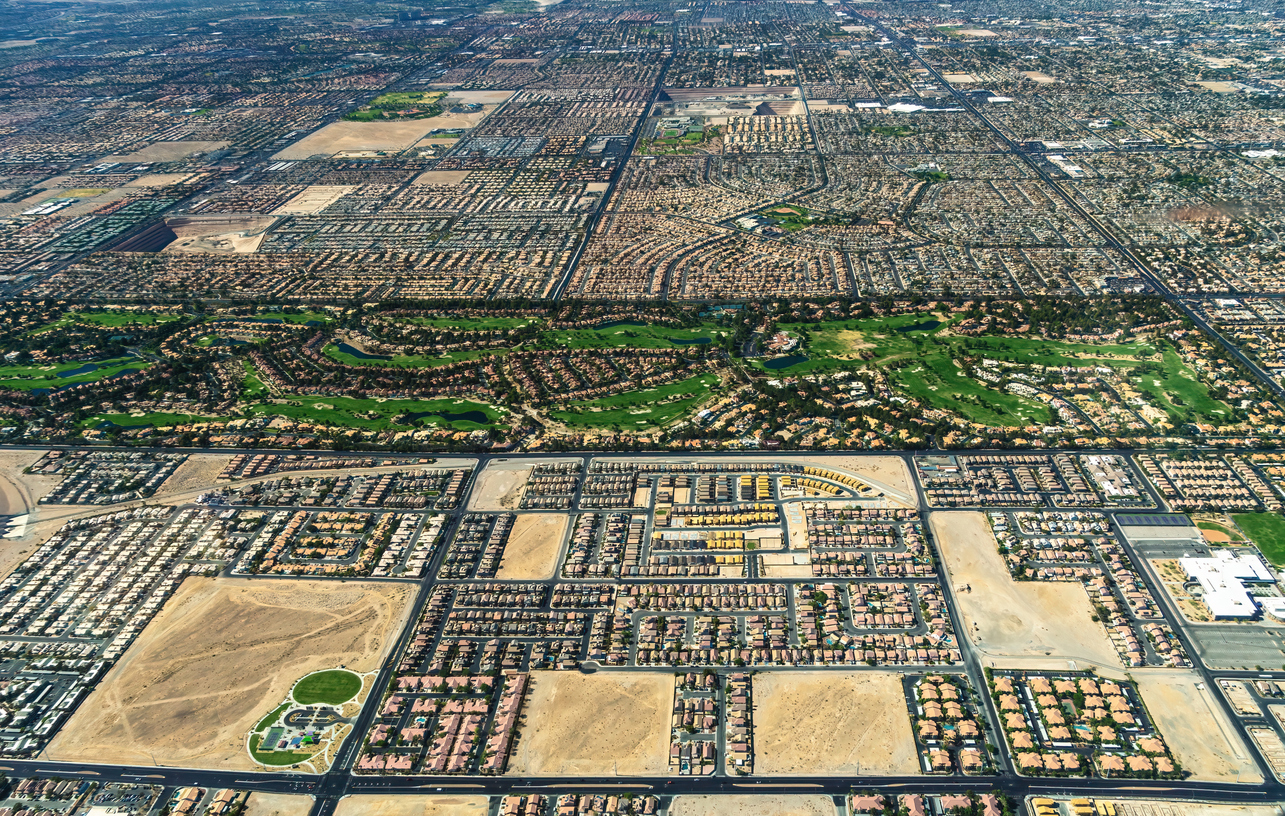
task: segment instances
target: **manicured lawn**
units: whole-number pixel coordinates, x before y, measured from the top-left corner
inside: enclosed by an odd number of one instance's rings
[[[712,386],[718,382],[717,374],[707,374],[646,390],[628,392],[592,401],[569,403],[564,410],[550,411],[550,417],[572,426],[607,428],[614,426],[629,429],[665,424],[685,415],[710,396]]]
[[[963,357],[979,357],[1011,362],[1049,366],[1104,366],[1130,370],[1129,380],[1178,422],[1203,417],[1230,417],[1230,408],[1210,397],[1207,388],[1172,349],[1160,350],[1146,342],[1101,345],[1059,342],[1035,338],[992,336],[976,338],[949,335],[948,330],[957,317],[940,322],[930,315],[913,314],[810,324],[779,324],[779,329],[808,337],[800,353],[808,358],[784,368],[768,369],[761,358],[749,361],[751,366],[769,375],[795,376],[812,372],[825,372],[871,365],[881,367],[899,364],[890,377],[910,395],[927,400],[935,407],[956,411],[973,421],[993,425],[1013,426],[1052,422],[1053,416],[1045,404],[995,388],[963,375],[954,362]],[[1157,364],[1164,370],[1158,376],[1131,373],[1146,363]],[[1172,401],[1175,394],[1182,404]]]
[[[23,391],[39,388],[54,388],[95,381],[129,370],[140,370],[148,368],[152,363],[132,357],[124,357],[93,363],[74,361],[60,364],[50,367],[16,366],[0,366],[0,388]],[[87,365],[97,366],[94,370],[70,376],[58,376],[67,372],[75,371]]]
[[[261,732],[273,724],[284,712],[290,708],[290,704],[288,703],[280,706],[268,715],[254,728],[254,732]]]
[[[1206,530],[1212,532],[1219,532],[1227,535],[1233,543],[1245,541],[1244,537],[1230,525],[1208,520],[1193,520],[1197,529]]]
[[[1233,515],[1232,519],[1258,547],[1267,560],[1277,566],[1285,566],[1285,518],[1278,514],[1265,512]]]
[[[342,670],[331,670],[312,674],[304,678],[295,686],[292,695],[297,702],[304,705],[319,703],[331,705],[339,705],[353,698],[360,692],[362,685],[362,678],[353,672]]]
[[[95,428],[105,422],[124,428],[134,428],[147,426],[162,427],[192,423],[222,421],[219,417],[208,417],[191,414],[180,414],[156,412],[135,417],[129,414],[99,414],[82,421],[79,427],[86,428]]]
[[[276,312],[264,313],[253,315],[217,315],[206,318],[206,322],[217,322],[227,320],[241,320],[248,321],[305,324],[311,321],[326,324],[332,322],[332,318],[324,312],[307,311],[296,313]]]
[[[288,766],[308,760],[312,754],[297,753],[293,751],[270,751],[262,752],[257,749],[260,743],[260,736],[256,734],[250,737],[249,742],[250,751],[255,760],[265,765],[276,766]]]
[[[689,345],[707,345],[717,343],[727,329],[717,324],[707,323],[688,328],[632,323],[623,324],[592,329],[551,331],[543,333],[536,345],[540,348],[609,348],[622,347],[674,349]]]
[[[461,331],[481,331],[510,329],[535,323],[542,322],[540,318],[528,317],[503,317],[481,318],[464,317],[460,318],[447,318],[408,317],[394,319],[398,322]]]
[[[374,366],[408,368],[432,368],[455,362],[480,358],[493,354],[503,355],[505,350],[489,350],[448,352],[439,356],[405,355],[395,355],[390,360],[374,359],[364,359],[340,350],[336,344],[327,344],[323,349],[324,355],[338,362],[354,366]]]
[[[379,430],[411,427],[392,423],[393,418],[403,414],[425,414],[419,419],[430,424],[462,430],[475,430],[490,427],[498,423],[501,413],[488,405],[468,401],[448,399],[425,400],[384,400],[335,397],[300,396],[291,398],[286,402],[256,403],[249,406],[249,410],[256,415],[283,416],[324,425]]]
[[[1148,395],[1155,404],[1169,413],[1175,424],[1198,419],[1229,420],[1231,413],[1230,407],[1210,396],[1207,386],[1200,382],[1193,371],[1183,363],[1176,351],[1164,349],[1162,353],[1162,373],[1158,375],[1150,374],[1140,374],[1130,379],[1138,390]]]
[[[254,398],[266,395],[270,391],[258,376],[252,364],[247,360],[243,360],[242,363],[245,374],[242,384],[242,393],[245,398]]]
[[[94,312],[68,312],[57,320],[39,328],[27,332],[28,335],[37,334],[45,331],[62,328],[77,322],[112,328],[128,326],[147,326],[179,320],[183,316],[176,314],[160,314],[123,311],[98,311]]]

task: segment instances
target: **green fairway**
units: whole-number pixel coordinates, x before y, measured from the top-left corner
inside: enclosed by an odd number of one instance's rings
[[[476,359],[494,354],[502,355],[507,352],[502,349],[493,351],[489,350],[448,352],[438,356],[406,355],[395,355],[388,359],[363,359],[350,353],[342,351],[334,344],[327,344],[323,349],[324,355],[338,362],[354,366],[375,366],[409,368],[432,368],[460,361]]]
[[[1264,512],[1232,515],[1232,519],[1258,547],[1268,561],[1277,566],[1285,566],[1285,517],[1275,513]]]
[[[501,416],[500,412],[488,405],[469,401],[449,399],[421,400],[385,400],[336,397],[296,396],[287,401],[253,404],[248,407],[252,414],[263,416],[283,416],[324,425],[374,430],[407,429],[411,426],[393,423],[394,418],[404,414],[433,425],[468,431],[488,428],[497,424]]]
[[[353,698],[360,692],[362,685],[362,678],[355,673],[345,670],[329,670],[308,675],[298,682],[294,688],[292,695],[296,702],[303,705],[322,703],[330,705],[339,705]]]
[[[683,416],[710,396],[712,386],[718,382],[717,374],[706,374],[700,376],[646,390],[628,392],[597,400],[569,403],[564,409],[551,411],[549,416],[570,426],[605,428],[617,426],[623,429],[632,429],[665,424]]]
[[[39,388],[56,388],[99,380],[125,371],[142,370],[151,366],[150,362],[130,357],[122,357],[94,363],[75,361],[45,367],[23,366],[0,366],[0,388],[23,391]],[[77,371],[88,366],[94,366],[93,370],[66,376],[70,372]]]
[[[1162,374],[1142,374],[1129,378],[1136,388],[1150,397],[1154,403],[1168,413],[1175,423],[1204,419],[1209,420],[1228,421],[1232,415],[1229,406],[1211,397],[1207,386],[1200,382],[1193,371],[1183,363],[1177,352],[1166,348],[1162,353]]]
[[[156,412],[135,416],[128,414],[99,414],[81,421],[79,425],[83,428],[95,428],[103,423],[107,423],[124,428],[135,428],[148,426],[161,427],[192,423],[225,421],[221,418],[200,416],[192,414],[181,414]]]
[[[102,327],[111,328],[130,326],[147,326],[179,320],[182,315],[172,314],[141,313],[126,311],[97,311],[93,312],[68,312],[57,320],[26,333],[30,335],[50,330],[63,328],[74,323],[90,324]]]
[[[828,372],[868,365],[890,369],[890,377],[910,396],[921,398],[939,408],[955,411],[972,421],[1001,427],[1052,423],[1054,415],[1043,403],[996,388],[965,375],[955,361],[970,357],[1044,366],[1105,366],[1123,370],[1136,388],[1150,397],[1177,422],[1208,416],[1227,418],[1231,409],[1210,397],[1207,388],[1170,348],[1157,355],[1157,347],[1147,342],[1099,345],[1007,336],[966,337],[950,335],[949,328],[958,318],[942,320],[926,313],[806,324],[780,323],[777,328],[806,338],[801,350],[791,357],[753,359],[749,365],[766,374],[795,376],[815,372]],[[1148,363],[1163,368],[1158,375],[1133,373]]]
[[[247,360],[243,360],[242,364],[245,375],[242,381],[242,396],[246,398],[255,398],[264,396],[270,393],[268,388],[258,376],[252,364]]]
[[[229,315],[225,314],[215,315],[206,318],[204,322],[215,322],[234,320],[276,323],[306,324],[310,322],[317,324],[329,324],[334,320],[325,312],[307,311],[295,313],[279,312],[264,313],[252,315]]]
[[[462,317],[458,318],[396,317],[393,321],[404,323],[464,332],[480,331],[503,330],[544,322],[544,318],[526,317],[500,317],[482,318]]]
[[[578,330],[560,330],[545,332],[535,344],[540,348],[554,348],[565,347],[570,349],[630,347],[674,349],[689,345],[707,346],[716,343],[727,330],[717,324],[705,323],[689,328],[654,325],[631,321],[599,328]]]

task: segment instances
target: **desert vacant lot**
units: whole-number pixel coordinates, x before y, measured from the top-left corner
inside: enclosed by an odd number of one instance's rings
[[[588,675],[572,672],[541,673],[533,676],[516,748],[509,764],[508,774],[536,776],[599,775],[641,776],[666,774],[668,767],[668,747],[674,678],[666,672],[599,672]]]
[[[1121,665],[1101,623],[1092,621],[1092,608],[1086,593],[1078,583],[1017,582],[1012,579],[1000,555],[983,512],[933,512],[930,524],[948,569],[969,638],[984,655],[985,664],[998,666],[1066,668],[1066,662],[1073,660],[1119,669]]]
[[[132,153],[120,155],[104,157],[103,161],[112,161],[150,163],[160,163],[178,161],[195,154],[209,152],[227,147],[230,143],[226,141],[171,141],[169,142],[156,142]]]
[[[507,462],[491,461],[478,476],[469,501],[469,509],[476,511],[499,511],[516,509],[520,502],[522,492],[533,469],[531,465],[513,461]]]
[[[489,809],[489,800],[487,796],[467,795],[410,795],[400,796],[350,795],[341,799],[335,810],[336,816],[486,816]]]
[[[304,795],[276,794],[257,792],[253,792],[249,796],[243,816],[308,816],[314,801],[312,797]]]
[[[807,795],[765,795],[761,796],[741,795],[684,795],[676,797],[668,812],[672,816],[763,816],[767,814],[774,816],[834,816],[835,807],[830,797],[817,794]]]
[[[165,247],[164,252],[171,253],[180,252],[215,253],[222,254],[255,252],[261,244],[267,231],[278,219],[268,216],[243,216],[235,217],[215,216],[210,218],[192,217],[171,219],[168,224],[177,236],[176,240]]]
[[[430,170],[422,173],[413,180],[412,185],[448,186],[453,187],[461,185],[473,171],[469,170],[462,171],[444,170]]]
[[[320,212],[357,188],[355,186],[347,185],[311,185],[272,212],[276,215],[293,214],[315,214]]]
[[[432,130],[442,128],[441,117],[420,120],[359,122],[341,121],[332,123],[308,135],[277,153],[273,158],[280,160],[302,160],[317,154],[329,156],[340,151],[375,151],[400,152],[409,148]]]
[[[496,575],[497,580],[523,580],[552,578],[556,574],[557,560],[570,518],[563,513],[519,513],[516,517]]]
[[[1262,779],[1245,745],[1234,732],[1221,707],[1212,698],[1213,690],[1196,687],[1203,684],[1194,672],[1179,670],[1146,670],[1133,673],[1148,710],[1163,738],[1181,765],[1199,781],[1259,783]]]
[[[900,679],[894,672],[831,672],[771,671],[754,675],[751,695],[754,704],[755,774],[806,775],[866,774],[881,775],[914,774],[920,769]]]
[[[310,672],[343,664],[357,673],[375,670],[405,619],[414,586],[381,583],[188,578],[52,742],[46,756],[65,759],[106,758],[125,764],[150,764],[153,758],[165,765],[220,769],[254,769],[246,752],[245,735],[260,719],[279,704],[296,680]]]

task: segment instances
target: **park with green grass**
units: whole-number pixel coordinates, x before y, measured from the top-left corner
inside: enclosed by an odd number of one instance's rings
[[[1278,567],[1285,567],[1285,518],[1276,513],[1262,512],[1232,515],[1232,520],[1259,549],[1268,561]]]
[[[293,700],[302,705],[324,704],[337,706],[347,702],[357,696],[362,686],[362,678],[356,673],[342,669],[332,669],[307,675],[296,684],[292,692]]]
[[[719,381],[717,374],[706,374],[653,388],[614,395],[595,400],[568,403],[560,409],[550,411],[550,417],[569,426],[602,429],[614,428],[635,430],[647,427],[662,426],[687,415],[693,409],[710,397]]]

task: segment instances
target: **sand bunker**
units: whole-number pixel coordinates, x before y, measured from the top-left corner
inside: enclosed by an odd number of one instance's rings
[[[193,155],[206,153],[227,147],[230,143],[226,141],[174,141],[170,142],[156,142],[132,153],[104,157],[102,161],[134,162],[141,163],[159,163],[179,161]]]
[[[773,795],[684,795],[676,797],[668,812],[672,816],[762,816],[767,813],[773,816],[834,816],[835,807],[830,797],[822,795]]]
[[[1247,748],[1237,735],[1220,705],[1212,699],[1212,693],[1194,672],[1146,670],[1134,674],[1148,711],[1166,742],[1183,768],[1191,772],[1194,780],[1214,782],[1238,782],[1257,784],[1263,780]]]
[[[46,754],[49,758],[79,761],[97,760],[146,766],[154,760],[165,765],[218,769],[255,769],[245,749],[245,734],[283,699],[295,681],[310,672],[342,665],[359,673],[376,669],[406,618],[414,586],[384,583],[188,578],[56,737]]]
[[[560,513],[524,513],[517,515],[495,577],[502,580],[548,579],[555,576],[558,557],[570,517]]]
[[[308,816],[314,803],[312,796],[252,792],[247,801],[243,816]]]
[[[486,816],[489,809],[489,797],[478,795],[408,795],[402,796],[351,795],[341,798],[335,810],[335,816],[455,816],[459,814],[466,816]]]
[[[314,214],[320,212],[354,190],[356,186],[334,185],[311,185],[272,212],[277,215],[294,214]]]
[[[520,502],[522,493],[532,469],[532,465],[515,462],[497,462],[490,462],[478,477],[469,502],[469,510],[478,511],[492,511],[513,510],[517,508]]]
[[[328,156],[341,152],[366,151],[399,153],[409,148],[432,130],[460,126],[455,124],[445,124],[441,116],[426,119],[403,121],[380,121],[364,122],[342,121],[332,123],[306,136],[275,154],[274,159],[289,160],[302,160],[318,154]]]
[[[893,775],[918,773],[919,764],[900,678],[892,672],[827,672],[773,671],[756,674],[753,681],[755,752],[755,773],[789,775]]]
[[[673,685],[673,677],[665,672],[599,672],[589,675],[571,672],[533,674],[516,748],[509,764],[508,774],[529,776],[604,775],[639,776],[663,775],[667,772]]]
[[[1020,668],[1066,668],[1069,660],[1119,669],[1121,665],[1102,625],[1092,620],[1092,608],[1085,590],[1078,583],[1020,582],[1013,581],[999,553],[985,516],[979,512],[933,512],[930,523],[949,572],[956,597],[965,622],[966,633],[989,665]]]

